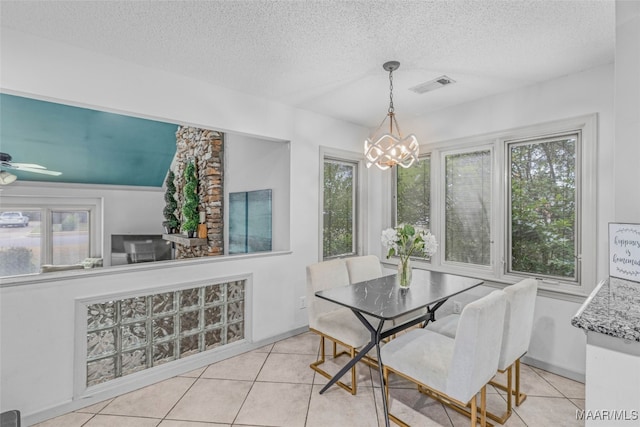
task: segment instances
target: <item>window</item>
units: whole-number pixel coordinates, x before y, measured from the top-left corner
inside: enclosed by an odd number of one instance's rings
[[[576,163],[579,134],[573,133],[544,139],[507,142],[508,149],[509,191],[509,258],[508,271],[515,273],[527,273],[577,281],[576,261],[578,257],[576,234],[576,226],[578,222],[576,204],[577,184]]]
[[[324,192],[323,209],[323,259],[346,255],[352,255],[356,253],[356,236],[357,229],[355,225],[356,214],[357,164],[331,159],[325,159],[323,177]]]
[[[558,293],[587,296],[597,283],[596,274],[597,223],[596,218],[597,148],[596,115],[585,116],[454,141],[446,141],[421,148],[430,155],[409,169],[398,169],[394,175],[395,207],[395,222],[427,225],[438,240],[439,250],[430,260],[429,269],[446,272],[470,275],[490,281],[514,283],[525,277],[539,278],[539,289]]]
[[[396,174],[396,224],[410,224],[419,226],[428,229],[430,228],[431,208],[431,182],[430,171],[431,167],[430,157],[422,157],[409,168],[395,168]]]
[[[491,152],[487,150],[452,154],[444,155],[445,171],[445,210],[444,245],[445,261],[450,261],[470,264],[489,265],[491,261],[491,229],[490,225],[491,211]]]
[[[60,204],[48,206],[44,205],[31,205],[22,200],[22,205],[12,205],[9,197],[7,203],[3,203],[3,208],[0,212],[0,277],[30,274],[40,272],[41,266],[47,264],[60,265],[77,264],[99,252],[100,243],[98,241],[95,222],[96,214],[96,205],[68,205]]]
[[[320,202],[320,259],[327,259],[360,254],[364,243],[364,232],[365,222],[362,217],[361,206],[366,206],[366,170],[363,166],[362,154],[340,150],[321,147],[320,152],[321,175]]]
[[[51,238],[50,255],[48,253],[46,258],[51,260],[54,265],[78,263],[90,256],[90,241],[89,237],[90,217],[88,210],[63,211],[53,210],[45,210],[50,216],[50,222],[51,226],[49,230]]]

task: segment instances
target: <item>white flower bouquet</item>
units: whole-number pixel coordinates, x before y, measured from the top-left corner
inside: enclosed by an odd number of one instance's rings
[[[394,228],[390,228],[383,230],[381,239],[384,246],[388,249],[387,258],[397,255],[400,259],[398,266],[398,278],[400,286],[404,287],[409,286],[411,280],[410,257],[425,257],[429,258],[436,253],[438,245],[436,238],[431,234],[429,230],[407,224],[402,224]]]

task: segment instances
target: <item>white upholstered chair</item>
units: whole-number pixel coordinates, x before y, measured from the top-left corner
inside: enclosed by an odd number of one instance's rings
[[[509,418],[512,412],[512,396],[515,395],[515,402],[517,407],[526,399],[526,395],[520,391],[520,358],[527,352],[532,332],[535,303],[537,291],[537,283],[535,279],[525,279],[517,283],[504,288],[507,299],[504,330],[498,368],[499,373],[507,372],[507,385],[501,384],[492,380],[491,384],[507,392],[507,411],[501,415],[488,413],[489,417],[502,424]],[[427,325],[427,329],[444,335],[451,338],[455,338],[460,315],[452,314]],[[515,369],[515,384],[513,384],[513,373]]]
[[[349,282],[353,284],[354,283],[370,280],[383,276],[383,272],[381,264],[378,257],[375,255],[368,255],[364,256],[359,256],[347,258],[345,260],[349,277]]]
[[[347,258],[345,260],[349,276],[349,280],[351,284],[374,279],[383,276],[382,266],[377,256],[373,255],[366,255]],[[362,314],[371,324],[375,329],[378,325],[379,319],[373,317],[366,314]],[[395,323],[391,322],[387,322],[383,327],[383,331],[393,327]]]
[[[307,294],[309,325],[310,330],[320,336],[320,352],[319,359],[310,365],[312,369],[330,380],[331,375],[319,367],[325,362],[325,338],[333,342],[333,358],[343,353],[337,353],[337,344],[347,348],[347,353],[351,358],[355,357],[357,349],[368,343],[370,339],[370,333],[349,309],[319,298],[315,296],[315,292],[341,286],[349,285],[349,275],[344,259],[335,259],[314,264],[307,267]],[[355,395],[357,391],[356,365],[351,370],[351,387],[340,381],[335,382],[341,387]]]
[[[417,384],[421,391],[464,407],[471,405],[471,426],[475,426],[478,418],[477,409],[477,394],[481,396],[480,411],[481,426],[486,426],[486,385],[495,374],[498,364],[505,316],[506,298],[504,291],[496,291],[467,305],[461,313],[455,339],[429,330],[420,328],[401,335],[381,348],[381,357],[384,367],[385,391],[389,400],[389,374],[394,373]],[[390,413],[389,418],[400,425],[407,425],[402,421]]]

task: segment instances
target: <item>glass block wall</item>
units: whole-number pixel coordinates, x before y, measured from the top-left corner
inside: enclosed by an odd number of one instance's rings
[[[244,309],[245,281],[241,280],[124,299],[88,304],[87,309],[87,336],[86,385],[91,386],[223,345],[244,338]]]

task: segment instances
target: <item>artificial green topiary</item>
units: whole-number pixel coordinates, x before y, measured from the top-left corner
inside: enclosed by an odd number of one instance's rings
[[[174,183],[175,175],[173,171],[169,171],[165,182],[166,186],[165,199],[166,204],[163,213],[165,220],[162,225],[167,229],[167,233],[174,233],[179,227],[179,221],[175,214],[178,206],[175,196],[176,188]]]
[[[182,208],[185,221],[182,228],[190,234],[194,233],[198,227],[199,219],[198,206],[199,208],[199,197],[197,191],[197,183],[198,181],[196,173],[195,165],[193,162],[189,162],[186,167],[184,172],[185,184],[183,189],[184,203]]]

